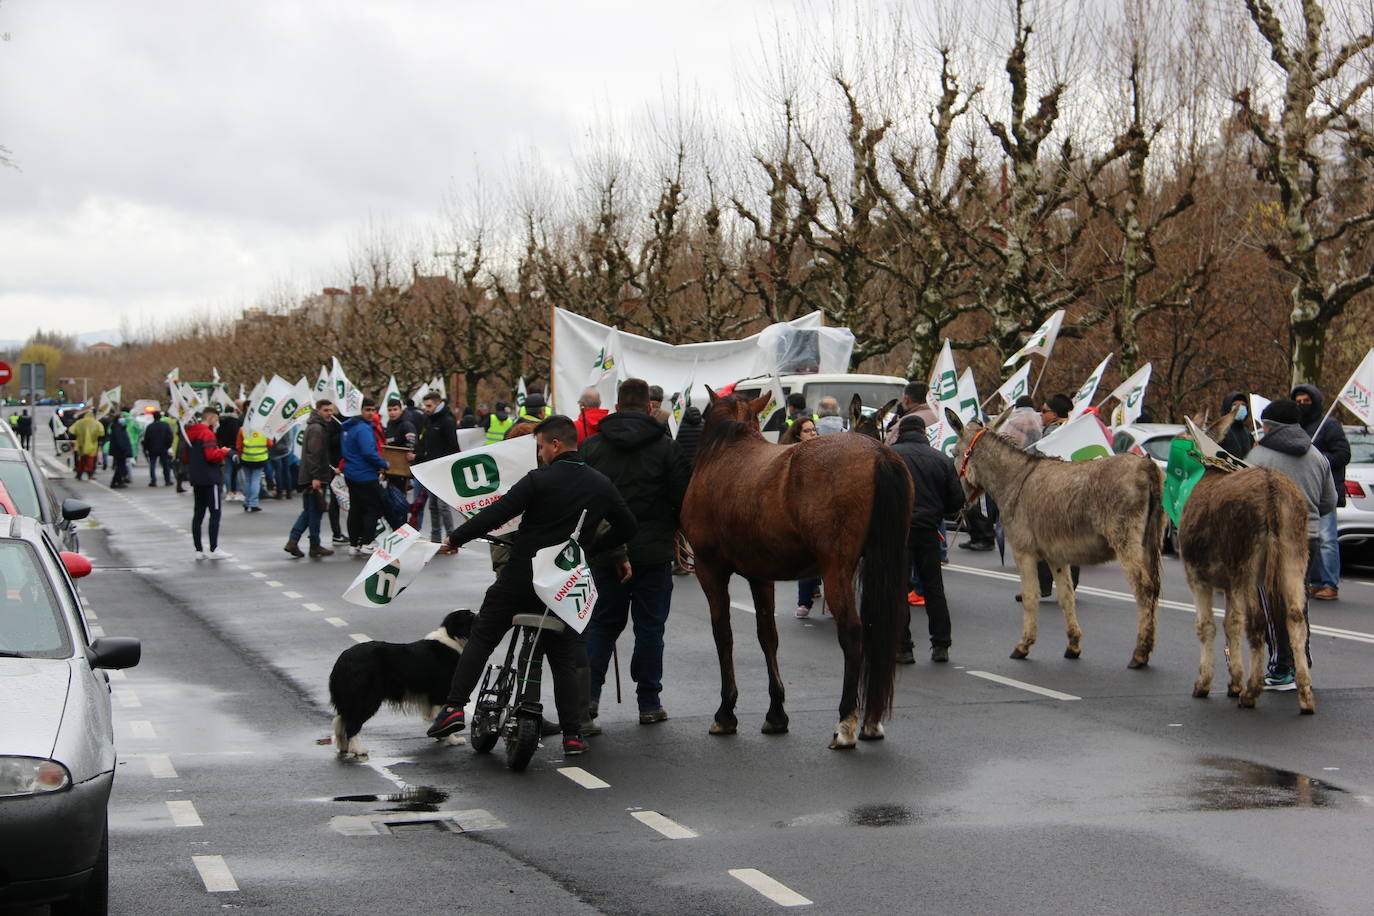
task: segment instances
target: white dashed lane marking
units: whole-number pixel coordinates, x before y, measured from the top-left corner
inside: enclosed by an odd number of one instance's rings
[[[610,788],[610,784],[579,767],[570,766],[558,768],[558,772],[578,785],[586,789],[599,789]]]
[[[371,638],[365,634],[359,633],[352,633],[348,636],[358,643],[363,643],[371,641]]]
[[[113,691],[115,696],[122,708],[138,708],[142,706],[142,702],[133,689],[125,687]]]
[[[294,591],[284,591],[282,596],[292,599],[298,599],[303,596],[299,593]]]
[[[675,840],[696,838],[700,835],[688,828],[657,812],[651,811],[635,811],[630,814],[635,819],[658,832],[666,838]]]
[[[110,670],[106,670],[106,674],[110,680],[124,680],[128,678],[124,670],[112,669]]]
[[[283,587],[283,583],[279,581],[273,580],[267,580],[264,584],[270,587],[278,588]]]
[[[348,626],[347,621],[336,617],[325,618],[325,621],[336,627],[342,628]]]
[[[144,758],[150,773],[155,778],[167,779],[178,778],[178,774],[167,755],[163,754],[145,754]]]
[[[984,671],[970,670],[967,674],[986,680],[1025,691],[1063,701],[1071,701],[1080,700],[1081,697],[1047,688]]]
[[[324,610],[324,608],[318,604],[314,603],[305,603],[301,605],[306,610],[314,612],[319,612]]]
[[[752,605],[747,605],[735,602],[731,602],[730,606],[738,610],[754,615],[756,612]]]
[[[133,737],[140,739],[146,739],[155,740],[157,736],[153,725],[150,721],[144,720],[131,720],[129,724]]]
[[[249,574],[256,578],[266,578],[267,574],[262,572],[254,571]]]
[[[785,907],[790,907],[810,905],[813,901],[799,894],[757,869],[753,868],[729,869],[730,875],[756,891],[773,902]]]
[[[91,638],[101,638],[106,635],[102,627],[97,625],[93,625],[88,628]]]
[[[176,800],[165,802],[175,826],[180,827],[200,827],[204,825],[192,801],[188,800]]]
[[[192,857],[193,862],[202,880],[207,892],[215,893],[222,892],[237,892],[239,888],[222,856],[216,855],[197,855]]]

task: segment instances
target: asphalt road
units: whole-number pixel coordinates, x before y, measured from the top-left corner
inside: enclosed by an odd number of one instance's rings
[[[280,550],[298,505],[269,501],[253,516],[228,503],[221,544],[236,558],[218,562],[192,560],[189,495],[147,486],[146,468],[137,468],[133,489],[56,479],[53,485],[96,506],[81,543],[98,567],[82,588],[105,633],[142,637],[145,661],[114,682],[120,769],[111,808],[113,913],[190,913],[234,907],[274,913],[443,912],[769,913],[788,903],[827,912],[1044,913],[1363,912],[1374,906],[1369,851],[1374,832],[1374,583],[1347,579],[1340,601],[1313,606],[1317,716],[1299,717],[1295,693],[1266,693],[1253,711],[1227,700],[1222,662],[1211,699],[1190,697],[1199,655],[1191,607],[1176,560],[1167,559],[1157,649],[1148,669],[1126,670],[1134,639],[1134,606],[1116,567],[1085,570],[1079,598],[1084,658],[1063,660],[1063,621],[1055,604],[1043,604],[1039,640],[1026,662],[1007,658],[1021,624],[1011,573],[992,555],[955,550],[945,574],[955,628],[950,664],[902,667],[887,740],[844,753],[827,750],[839,693],[840,657],[830,618],[793,619],[793,584],[779,584],[780,661],[787,684],[791,734],[762,736],[766,684],[743,583],[734,588],[740,734],[725,739],[706,735],[720,685],[704,600],[692,579],[676,579],[663,697],[670,721],[639,727],[630,683],[619,705],[609,684],[601,702],[605,733],[585,756],[565,762],[551,740],[523,775],[508,772],[501,757],[427,741],[421,721],[384,711],[362,732],[368,762],[339,762],[328,745],[327,674],[337,654],[357,639],[416,640],[454,607],[477,607],[491,575],[482,547],[439,559],[387,610],[360,609],[339,598],[362,564],[344,556],[296,561]]]

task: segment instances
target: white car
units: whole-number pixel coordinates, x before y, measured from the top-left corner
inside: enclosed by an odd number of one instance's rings
[[[1351,460],[1346,469],[1346,505],[1337,509],[1338,541],[1349,548],[1371,550],[1374,546],[1374,431],[1362,426],[1345,426],[1345,431],[1351,447]]]
[[[908,381],[900,377],[864,374],[841,374],[818,373],[810,374],[783,375],[779,379],[784,397],[799,390],[806,397],[807,409],[815,413],[821,399],[828,396],[833,397],[838,401],[842,415],[847,415],[851,398],[858,393],[867,413],[891,400],[900,399]],[[771,379],[766,376],[738,381],[733,389],[733,393],[752,399],[769,390]],[[761,426],[765,431],[779,431],[787,414],[785,406],[780,406],[771,416],[762,419]]]
[[[1177,424],[1137,423],[1116,427],[1113,432],[1112,447],[1115,454],[1131,453],[1151,458],[1162,470],[1167,466],[1171,444],[1174,439],[1185,434],[1185,426]]]

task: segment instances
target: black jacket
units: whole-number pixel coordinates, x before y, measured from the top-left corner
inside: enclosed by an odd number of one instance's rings
[[[1224,450],[1237,458],[1243,459],[1253,447],[1254,443],[1252,418],[1247,415],[1244,419],[1237,419],[1219,443]],[[1246,394],[1239,392],[1227,393],[1222,402],[1220,417],[1229,414],[1236,401],[1244,401],[1248,408],[1249,400]]]
[[[442,404],[435,412],[428,415],[425,427],[418,431],[418,439],[416,449],[417,463],[432,460],[453,454],[459,451],[456,433],[457,428],[455,419],[447,404]]]
[[[925,430],[902,433],[892,448],[904,461],[913,481],[915,498],[910,527],[913,530],[937,530],[942,519],[959,511],[965,499],[953,461],[929,445]]]
[[[242,423],[236,415],[230,414],[221,415],[219,423],[215,431],[217,443],[221,447],[235,449],[237,442],[237,436]]]
[[[399,418],[389,421],[385,428],[386,445],[414,449],[417,437],[415,429],[406,418],[403,412]]]
[[[109,454],[112,459],[122,460],[133,457],[132,445],[128,433],[124,418],[115,420],[111,425],[110,431]]]
[[[1312,385],[1297,385],[1289,397],[1306,392],[1313,400],[1309,408],[1299,404],[1301,415],[1300,424],[1312,439],[1312,445],[1328,459],[1337,495],[1337,506],[1346,505],[1345,471],[1351,457],[1351,449],[1343,427],[1333,415],[1322,422],[1325,412],[1324,397],[1321,391]]]
[[[694,467],[695,460],[704,423],[702,417],[701,412],[696,406],[689,406],[684,410],[676,439],[689,468]]]
[[[140,443],[145,453],[150,456],[161,456],[169,452],[173,443],[173,433],[171,428],[163,419],[158,419],[149,424],[142,437]]]
[[[307,420],[297,481],[299,486],[303,488],[310,487],[314,479],[326,485],[330,483],[334,475],[333,468],[338,465],[330,461],[329,446],[329,428],[339,426],[332,419],[327,421],[316,411],[312,411]]]
[[[678,444],[670,438],[665,426],[643,411],[616,411],[601,420],[598,433],[585,440],[580,450],[588,465],[605,474],[616,486],[638,523],[638,531],[628,543],[628,558],[632,564],[668,563],[675,558],[674,540],[678,525],[678,517],[690,476],[690,469]],[[605,563],[608,558],[594,557],[592,562]]]
[[[584,510],[586,514],[579,541],[588,557],[628,541],[636,533],[635,519],[614,485],[602,474],[586,464],[577,451],[562,453],[551,463],[528,473],[495,503],[483,509],[449,535],[448,544],[459,546],[499,527],[519,515],[523,515],[518,529],[510,537],[513,558],[529,560],[539,549],[564,542],[573,532]],[[595,534],[603,518],[610,523],[610,528],[600,535]]]

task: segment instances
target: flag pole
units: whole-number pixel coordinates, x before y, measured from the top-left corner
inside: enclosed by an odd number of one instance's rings
[[[1034,396],[1043,377],[1048,361],[1048,355],[1044,355],[1041,370],[1037,376],[1036,381],[1031,391],[1031,395]]]

